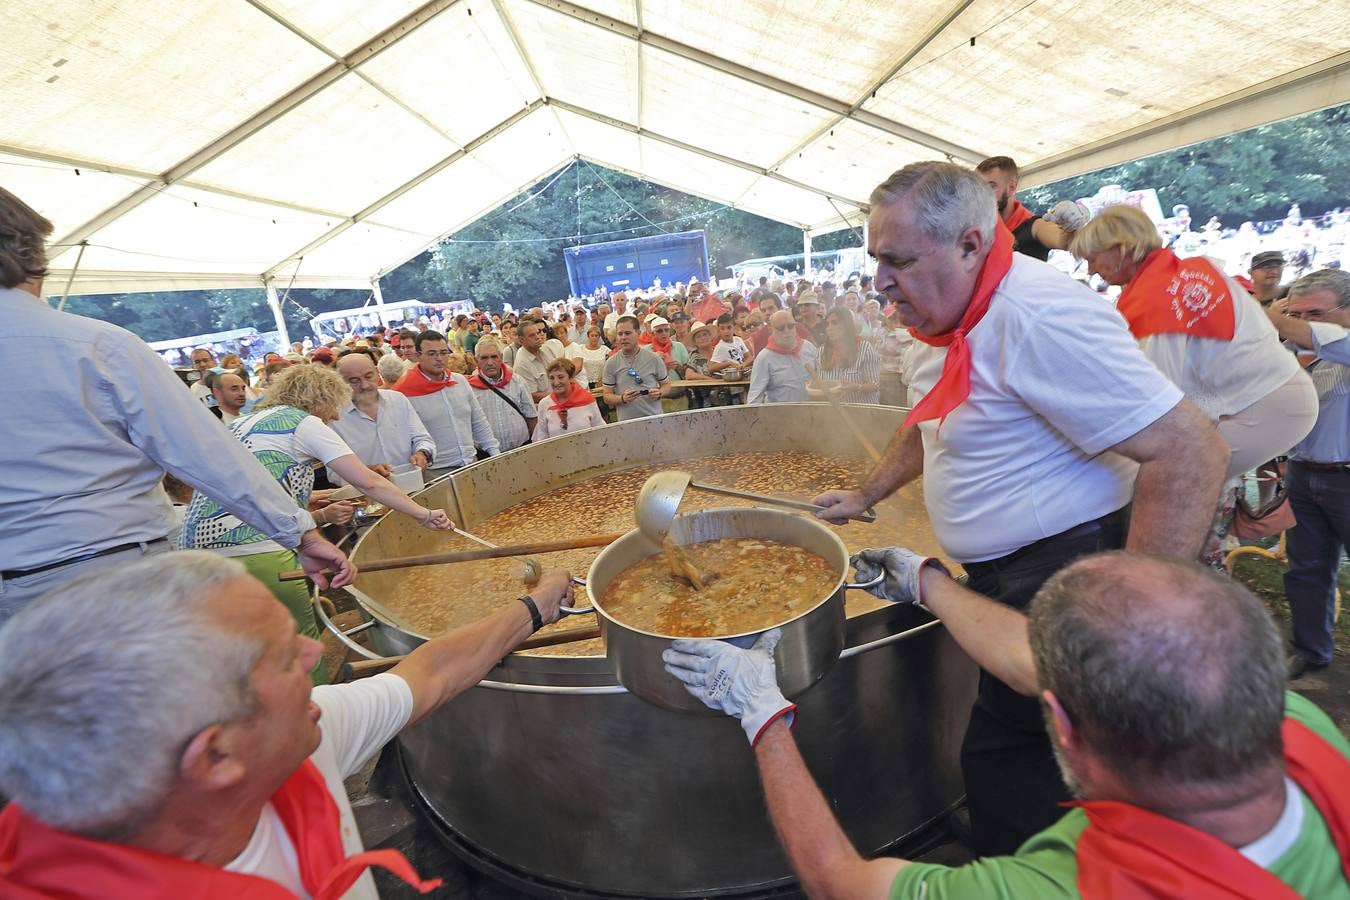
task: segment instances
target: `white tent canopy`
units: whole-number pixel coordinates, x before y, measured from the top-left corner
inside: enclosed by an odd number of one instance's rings
[[[948,157],[969,164],[995,152],[1018,158],[1026,186],[1350,100],[1350,3],[1293,0],[1277,8],[1250,0],[959,0],[586,0],[587,6],[550,0],[9,0],[0,6],[7,62],[0,74],[0,182],[54,221],[52,290],[60,293],[79,258],[73,293],[280,285],[369,288],[378,277],[577,157],[818,233],[860,223],[871,187],[911,160]]]

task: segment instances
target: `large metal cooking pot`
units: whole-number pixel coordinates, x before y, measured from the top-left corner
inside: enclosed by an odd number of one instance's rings
[[[400,755],[414,792],[447,844],[465,859],[532,894],[559,897],[676,897],[757,895],[791,883],[792,875],[767,819],[751,753],[737,724],[728,717],[680,715],[640,700],[620,685],[606,656],[567,657],[512,653],[480,683],[399,736]],[[947,813],[964,794],[957,755],[976,687],[977,669],[936,620],[919,608],[889,606],[847,619],[844,650],[830,672],[798,699],[795,740],[850,839],[865,856],[891,849]],[[676,413],[583,431],[512,451],[458,471],[420,493],[421,502],[443,508],[469,531],[499,511],[565,485],[646,462],[680,462],[702,453],[784,450],[864,454],[826,404],[768,404]],[[397,597],[404,572],[362,573],[355,587],[368,645],[354,645],[367,657],[405,653],[427,637],[401,625],[380,601]],[[364,536],[351,554],[357,562],[433,551],[441,539],[405,517],[387,515]],[[851,405],[850,413],[874,444],[884,444],[902,422],[903,410]],[[890,500],[922,514],[917,489]]]
[[[836,661],[844,646],[845,621],[844,596],[847,586],[848,554],[843,542],[821,522],[774,508],[719,508],[678,515],[668,531],[672,540],[681,546],[728,538],[755,538],[795,545],[824,558],[837,575],[834,586],[810,609],[794,617],[753,632],[717,636],[745,646],[769,628],[781,627],[782,637],[774,654],[779,685],[786,697],[795,698],[819,681]],[[713,713],[663,668],[662,654],[673,638],[638,629],[617,620],[604,609],[602,599],[611,582],[628,567],[648,557],[662,553],[662,547],[636,528],[601,551],[591,566],[586,581],[590,602],[599,618],[607,658],[619,683],[640,698],[677,712]]]

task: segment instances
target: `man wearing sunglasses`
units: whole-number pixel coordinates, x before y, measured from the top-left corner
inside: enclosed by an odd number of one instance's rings
[[[617,352],[606,361],[602,376],[604,401],[616,410],[620,421],[662,414],[662,408],[660,400],[668,377],[667,367],[661,358],[651,350],[638,344],[639,322],[635,316],[621,316],[615,323]]]
[[[804,402],[808,399],[806,385],[809,375],[808,368],[817,365],[818,349],[813,343],[800,337],[796,332],[797,325],[790,311],[780,310],[771,316],[769,322],[770,334],[764,352],[754,358],[747,404],[790,402]]]
[[[1350,272],[1325,268],[1302,277],[1289,287],[1286,313],[1280,314],[1277,302],[1266,310],[1282,339],[1301,350],[1316,354],[1306,368],[1320,398],[1318,416],[1312,431],[1289,452],[1287,491],[1297,525],[1286,533],[1289,568],[1283,579],[1292,617],[1292,646],[1288,660],[1290,678],[1300,677],[1309,670],[1323,669],[1332,662],[1334,605],[1338,564],[1342,549],[1350,544]]]

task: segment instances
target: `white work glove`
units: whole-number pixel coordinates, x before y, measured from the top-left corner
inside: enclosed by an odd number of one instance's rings
[[[1092,216],[1088,207],[1079,201],[1064,200],[1059,202],[1044,216],[1045,220],[1069,232],[1076,232],[1089,222]]]
[[[785,715],[792,726],[796,707],[785,699],[776,682],[774,651],[781,637],[781,629],[775,628],[765,633],[747,650],[724,641],[709,639],[677,639],[662,653],[666,671],[684,683],[688,692],[711,708],[737,717],[752,747],[770,723]]]
[[[922,556],[907,548],[892,547],[880,549],[866,549],[850,558],[850,563],[855,567],[857,582],[870,582],[884,573],[885,578],[880,584],[866,588],[869,593],[896,603],[913,604],[923,603],[920,574],[925,565],[933,565],[944,574],[951,576],[946,567],[936,558]]]

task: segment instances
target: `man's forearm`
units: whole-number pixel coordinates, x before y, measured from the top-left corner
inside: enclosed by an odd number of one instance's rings
[[[876,899],[886,895],[898,871],[908,863],[898,859],[865,860],[858,854],[841,828],[806,766],[785,721],[780,718],[769,726],[761,736],[754,750],[770,817],[780,842],[807,895],[813,897]]]
[[[879,461],[861,489],[869,506],[881,501],[905,484],[920,476],[923,470],[923,446],[921,434],[916,426],[903,428],[890,442]]]
[[[932,566],[926,566],[921,574],[924,605],[939,617],[956,642],[976,663],[1020,694],[1034,697],[1037,692],[1036,672],[1027,634],[1027,619],[1021,612],[969,590]]]
[[[411,652],[405,660],[391,670],[405,679],[413,690],[414,706],[410,725],[475,684],[500,660],[533,632],[531,616],[524,604],[513,600],[496,613],[475,623],[452,630],[428,641]]]
[[[1224,469],[1206,467],[1204,457],[1188,459],[1179,448],[1176,458],[1142,463],[1136,480],[1130,516],[1130,528],[1126,546],[1128,550],[1188,560],[1198,559],[1216,511]]]

